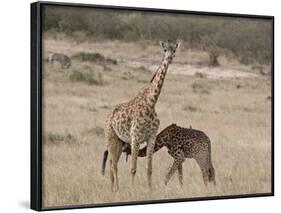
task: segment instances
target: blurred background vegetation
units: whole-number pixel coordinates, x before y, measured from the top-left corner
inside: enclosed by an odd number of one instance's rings
[[[46,6],[43,11],[43,32],[63,33],[73,37],[77,36],[77,32],[82,33],[88,38],[96,41],[115,40],[119,40],[123,42],[132,42],[145,41],[158,42],[159,40],[176,39],[180,39],[187,44],[188,48],[208,51],[209,57],[209,66],[219,66],[218,57],[221,56],[236,58],[239,62],[246,65],[251,64],[271,65],[272,51],[272,25],[270,20],[266,20],[243,18],[236,18],[200,15],[173,14],[169,13],[132,11],[105,9],[81,8],[57,6]]]

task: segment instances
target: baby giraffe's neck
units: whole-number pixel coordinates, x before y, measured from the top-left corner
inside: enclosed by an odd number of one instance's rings
[[[164,131],[164,132],[159,133],[156,139],[156,140],[154,148],[154,153],[158,151],[163,147],[166,146],[168,147],[169,145],[169,136],[168,131]],[[139,154],[138,155],[139,157],[143,157],[146,156],[147,149],[146,145],[145,147],[139,150]]]

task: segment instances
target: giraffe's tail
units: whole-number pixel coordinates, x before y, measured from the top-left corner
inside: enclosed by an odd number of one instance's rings
[[[103,177],[105,173],[106,162],[108,157],[108,150],[105,150],[103,155],[102,168],[102,172],[101,170]]]

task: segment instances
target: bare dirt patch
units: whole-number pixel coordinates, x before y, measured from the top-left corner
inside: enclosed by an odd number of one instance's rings
[[[239,78],[258,78],[261,76],[259,75],[251,72],[247,70],[241,70],[234,68],[230,68],[222,66],[220,67],[214,67],[202,66],[184,63],[176,62],[175,62],[170,66],[169,71],[169,73],[179,75],[183,75],[192,76],[196,74],[197,73],[201,73],[207,77],[211,79],[218,79]],[[144,67],[152,72],[156,72],[155,71],[159,65],[159,62],[150,60],[128,59],[123,59],[119,61],[133,68]]]

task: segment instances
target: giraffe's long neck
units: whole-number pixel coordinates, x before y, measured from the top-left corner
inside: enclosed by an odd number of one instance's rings
[[[151,82],[152,86],[152,90],[151,90],[149,95],[148,98],[149,105],[152,107],[154,107],[157,102],[159,96],[161,92],[161,91],[164,81],[168,68],[168,67],[170,63],[166,58],[163,58],[161,64],[158,69],[156,73]]]

